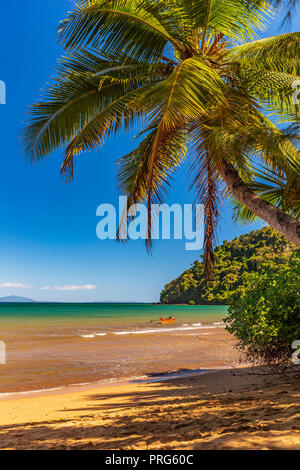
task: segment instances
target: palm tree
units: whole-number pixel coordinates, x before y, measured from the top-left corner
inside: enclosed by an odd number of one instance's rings
[[[296,162],[291,162],[289,174],[279,174],[271,169],[267,169],[259,167],[253,172],[253,176],[256,176],[255,180],[252,179],[247,182],[248,187],[255,193],[267,201],[284,211],[289,213],[294,217],[298,219],[300,218],[300,161]],[[250,224],[258,218],[250,210],[238,201],[235,197],[229,196],[232,202],[234,213],[234,220],[243,224]]]
[[[151,203],[162,202],[173,172],[188,156],[190,163],[190,186],[195,190],[196,198],[205,204],[205,261],[206,273],[210,271],[213,261],[214,234],[218,219],[220,199],[225,189],[252,213],[264,220],[291,241],[300,247],[300,224],[292,215],[273,204],[249,185],[255,178],[254,162],[260,161],[264,168],[286,177],[293,173],[290,169],[300,158],[295,142],[298,138],[275,126],[266,115],[270,114],[284,122],[297,120],[297,106],[293,103],[294,83],[299,73],[300,33],[289,33],[265,39],[256,39],[255,31],[263,29],[270,11],[268,4],[261,0],[87,0],[79,2],[75,9],[60,26],[59,35],[69,54],[60,61],[56,82],[46,91],[42,101],[31,106],[30,119],[23,136],[25,152],[34,161],[38,161],[54,150],[65,147],[65,155],[61,172],[68,179],[73,177],[74,158],[83,152],[101,147],[105,139],[122,128],[129,129],[140,127],[140,142],[135,150],[118,161],[118,182],[121,189],[128,197],[128,204],[144,201],[148,201],[148,247],[151,248]]]

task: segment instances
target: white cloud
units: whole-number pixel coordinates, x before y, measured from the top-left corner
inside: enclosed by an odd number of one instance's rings
[[[45,286],[41,287],[41,290],[48,290],[52,289],[62,291],[67,291],[86,290],[93,290],[97,288],[96,285],[93,285],[87,284],[85,285],[76,285],[52,286]]]
[[[92,290],[96,289],[96,286],[87,284],[88,285],[74,285],[56,286],[53,288],[56,290],[60,290],[65,291],[70,290],[68,291],[81,290]]]
[[[45,291],[50,290],[67,291],[88,290],[93,290],[97,288],[97,286],[95,285],[88,284],[84,285],[55,285],[53,286],[49,285],[41,286],[40,289]],[[0,284],[0,289],[3,288],[18,288],[25,289],[31,288],[35,287],[29,284],[22,283],[8,282],[3,282],[1,283]]]
[[[28,284],[21,283],[3,282],[4,283],[0,283],[0,288],[20,288],[24,289],[31,288],[32,286]]]

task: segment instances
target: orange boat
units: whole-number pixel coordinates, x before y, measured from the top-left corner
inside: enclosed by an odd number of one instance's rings
[[[176,322],[176,318],[174,317],[164,318],[160,317],[160,322],[163,324],[167,324]]]

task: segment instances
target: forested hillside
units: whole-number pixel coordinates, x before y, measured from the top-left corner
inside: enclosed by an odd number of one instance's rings
[[[170,304],[174,303],[219,304],[226,304],[231,295],[241,292],[245,289],[251,278],[251,273],[258,272],[264,272],[268,270],[279,270],[283,269],[295,247],[276,232],[268,226],[262,229],[254,231],[236,238],[231,241],[224,241],[223,244],[215,249],[215,264],[214,277],[210,282],[203,278],[203,265],[201,261],[197,260],[193,263],[192,267],[184,272],[177,278],[167,284],[161,294],[161,302]]]

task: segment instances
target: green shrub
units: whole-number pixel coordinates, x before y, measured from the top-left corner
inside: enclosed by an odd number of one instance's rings
[[[196,302],[193,300],[189,300],[188,304],[191,305],[196,305]]]
[[[269,365],[287,364],[290,360],[293,352],[291,346],[294,340],[300,340],[300,251],[296,251],[291,257],[288,265],[277,273],[273,271],[262,274],[252,274],[250,284],[242,295],[236,296],[232,299],[229,307],[228,316],[225,320],[227,330],[237,338],[238,342],[237,347],[243,352],[251,362]]]

